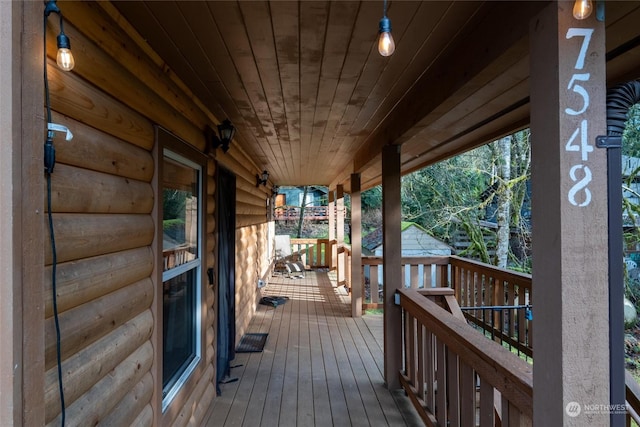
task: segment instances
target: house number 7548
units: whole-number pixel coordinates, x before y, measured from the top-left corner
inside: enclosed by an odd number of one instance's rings
[[[594,149],[589,142],[589,124],[587,119],[582,119],[566,143],[565,148],[566,152],[579,154],[579,157],[569,170],[569,177],[573,183],[567,194],[569,202],[574,206],[585,207],[591,203],[591,193],[588,187],[592,179],[592,173],[588,165],[589,155]],[[566,34],[566,40],[575,37],[583,37],[582,43],[575,63],[574,70],[579,71],[572,74],[566,89],[573,92],[577,95],[577,101],[575,105],[565,108],[565,112],[567,121],[574,121],[588,110],[590,103],[590,96],[585,84],[590,80],[590,72],[584,72],[585,59],[594,29],[590,28],[569,28]]]

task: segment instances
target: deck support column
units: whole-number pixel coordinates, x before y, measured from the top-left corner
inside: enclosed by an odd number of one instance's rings
[[[383,260],[384,270],[383,277],[384,323],[384,377],[389,390],[400,389],[399,372],[402,367],[402,315],[400,307],[394,304],[395,291],[402,287],[401,250],[401,175],[400,146],[392,145],[383,146],[382,154],[383,238]]]
[[[330,189],[328,193],[328,206],[329,238],[331,250],[329,264],[329,269],[332,270],[337,267],[337,256],[336,233],[336,215],[335,190]]]
[[[0,353],[0,410],[3,425],[24,426],[45,425],[44,380],[45,376],[44,289],[44,259],[43,242],[48,243],[44,238],[44,197],[43,148],[45,136],[43,114],[43,28],[42,21],[44,6],[41,2],[3,2],[3,13],[0,17],[0,54],[4,58],[0,65],[0,124],[3,134],[0,164],[0,270],[3,280],[0,290],[0,342],[2,346]]]
[[[608,261],[606,150],[595,148],[595,136],[606,134],[605,111],[606,88],[604,23],[597,21],[595,12],[587,20],[579,21],[572,16],[573,2],[550,3],[531,23],[531,114],[533,214],[533,284],[534,408],[534,426],[569,425],[610,425],[610,412],[606,409],[609,402]]]
[[[344,220],[345,216],[344,193],[344,189],[343,185],[337,185],[336,190],[336,237],[338,249],[341,251],[337,255],[338,268],[337,273],[337,283],[339,287],[345,284],[346,258],[344,251],[343,253],[344,243]]]
[[[362,317],[362,300],[363,282],[362,275],[361,222],[361,187],[360,174],[352,174],[351,177],[351,235],[350,239],[351,249],[351,295],[352,317]]]

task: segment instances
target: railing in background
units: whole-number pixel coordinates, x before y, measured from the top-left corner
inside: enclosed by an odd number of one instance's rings
[[[401,259],[404,276],[403,280],[406,288],[418,289],[423,288],[448,286],[448,271],[449,257],[405,257]],[[383,257],[362,257],[363,273],[363,309],[382,308],[383,304],[382,295],[383,273]]]
[[[422,295],[416,289],[401,289],[400,302],[405,321],[403,337],[404,353],[404,372],[400,372],[401,383],[426,425],[455,426],[530,426],[533,412],[532,366],[497,343],[488,340],[463,321]]]
[[[321,269],[325,268],[329,270],[336,269],[338,281],[338,286],[345,286],[349,289],[351,285],[351,248],[347,245],[337,245],[337,242],[326,239],[298,238],[291,238],[291,260],[302,262],[307,269]],[[336,247],[337,258],[335,266],[332,259],[332,253],[334,246]]]
[[[333,243],[327,239],[291,238],[292,253],[292,257],[295,257],[304,264],[306,268],[314,269],[323,268],[331,268],[331,252]]]
[[[301,207],[292,206],[281,206],[274,208],[274,219],[281,221],[292,221],[299,220]],[[304,208],[304,220],[328,220],[329,209],[328,206],[308,206]]]

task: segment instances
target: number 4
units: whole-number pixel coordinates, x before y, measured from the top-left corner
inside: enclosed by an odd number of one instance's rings
[[[565,150],[575,152],[581,152],[582,161],[587,161],[589,153],[594,151],[593,146],[588,143],[588,125],[587,120],[582,120],[580,127],[576,129],[570,138],[566,145]],[[580,135],[580,144],[573,144],[579,133]]]

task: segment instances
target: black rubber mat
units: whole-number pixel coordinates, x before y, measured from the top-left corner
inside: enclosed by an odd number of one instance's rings
[[[236,351],[238,353],[262,352],[267,339],[268,333],[246,333],[241,339]]]

